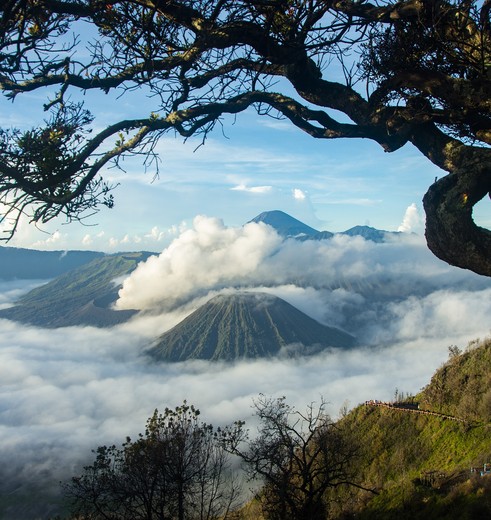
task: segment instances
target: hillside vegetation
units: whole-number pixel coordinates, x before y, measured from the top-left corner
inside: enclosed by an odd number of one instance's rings
[[[419,394],[387,403],[369,400],[344,415],[337,423],[342,435],[357,448],[357,455],[351,461],[351,471],[360,487],[335,487],[327,491],[328,514],[325,519],[344,520],[352,519],[371,520],[479,520],[491,518],[491,472],[484,473],[484,466],[491,468],[491,419],[490,407],[491,375],[491,339],[470,343],[463,354],[455,347],[450,347],[450,358],[435,373],[430,382]],[[255,499],[244,506],[236,518],[247,520],[265,519],[259,501]]]
[[[417,395],[409,399],[408,408],[377,406],[371,402],[358,406],[338,423],[346,434],[352,436],[360,450],[356,465],[364,487],[373,489],[374,493],[342,490],[335,498],[339,500],[332,513],[336,518],[385,519],[477,519],[491,518],[491,474],[481,476],[484,464],[491,461],[491,340],[471,343],[463,354],[451,346],[449,360],[436,371],[429,384]],[[419,410],[409,408],[409,403],[419,403]],[[421,409],[437,413],[433,414],[422,413]]]

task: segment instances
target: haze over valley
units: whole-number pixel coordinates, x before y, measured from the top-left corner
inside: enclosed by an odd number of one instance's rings
[[[390,400],[396,390],[416,393],[448,356],[448,346],[465,347],[469,341],[488,336],[491,310],[491,280],[440,262],[428,251],[423,237],[414,234],[374,232],[372,239],[346,233],[328,237],[286,232],[281,222],[273,227],[260,218],[238,227],[227,227],[220,219],[197,216],[191,229],[185,230],[160,254],[141,253],[117,258],[121,269],[96,287],[89,266],[112,265],[115,257],[97,255],[48,281],[5,277],[0,283],[0,382],[0,447],[3,457],[0,479],[3,493],[21,494],[29,486],[57,482],[76,473],[91,457],[90,450],[101,444],[122,443],[127,435],[136,437],[155,408],[179,405],[184,399],[200,408],[207,421],[217,425],[251,416],[251,399],[260,394],[286,397],[290,403],[300,408],[323,397],[329,402],[328,410],[335,418],[343,403],[353,406],[368,399]],[[313,356],[240,359],[231,362],[194,359],[172,364],[147,355],[157,339],[217,297],[229,297],[242,293],[260,294],[280,298],[318,324],[356,339],[356,347],[332,343]],[[62,297],[67,299],[56,313],[59,321],[54,323],[50,310]],[[36,307],[47,322],[31,318]],[[81,302],[70,308],[75,293]],[[86,272],[85,284],[75,276]],[[121,316],[111,323],[106,316]]]

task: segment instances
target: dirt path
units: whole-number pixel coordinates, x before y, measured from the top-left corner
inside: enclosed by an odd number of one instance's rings
[[[431,415],[439,417],[445,419],[463,423],[467,423],[468,421],[453,416],[440,413],[432,411],[419,409],[417,406],[410,403],[395,403],[385,402],[374,400],[364,402],[366,406],[374,406],[388,408],[392,410],[426,415]]]

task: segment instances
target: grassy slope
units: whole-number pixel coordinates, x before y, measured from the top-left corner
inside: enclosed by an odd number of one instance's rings
[[[453,357],[435,373],[430,383],[416,398],[422,408],[466,419],[466,424],[440,417],[362,405],[356,408],[339,423],[360,445],[361,455],[357,465],[358,474],[366,487],[377,490],[378,495],[362,492],[340,495],[342,505],[336,511],[338,518],[349,518],[356,514],[356,518],[381,520],[398,518],[425,519],[474,519],[491,518],[491,476],[485,477],[470,472],[471,467],[482,467],[484,462],[491,462],[490,384],[491,378],[491,340],[478,345],[473,345],[466,353]]]
[[[401,411],[391,408],[359,405],[336,424],[359,446],[359,456],[353,463],[353,471],[360,485],[377,493],[353,488],[339,488],[331,491],[329,520],[342,520],[352,519],[363,520],[482,520],[491,518],[491,476],[481,477],[479,473],[471,472],[470,467],[482,468],[484,462],[491,462],[491,409],[489,402],[491,375],[491,340],[471,343],[465,353],[452,357],[435,373],[427,387],[414,398],[424,409],[459,417],[463,415],[469,421],[461,422],[437,416]],[[259,520],[263,518],[259,504],[253,500],[242,509],[237,517],[243,520]]]

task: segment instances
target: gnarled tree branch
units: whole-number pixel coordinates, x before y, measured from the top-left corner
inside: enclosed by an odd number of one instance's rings
[[[48,88],[53,97],[42,105],[53,118],[29,132],[5,131],[1,135],[0,198],[6,208],[5,215],[28,213],[34,222],[43,222],[61,213],[74,220],[101,204],[113,205],[109,187],[103,182],[104,168],[127,154],[153,154],[158,137],[172,130],[186,138],[198,134],[205,137],[225,114],[236,114],[254,106],[262,113],[277,114],[316,139],[367,138],[379,143],[385,151],[394,151],[409,141],[448,175],[431,186],[424,200],[427,217],[427,238],[430,248],[445,261],[491,276],[489,232],[473,225],[471,208],[489,192],[491,127],[491,45],[490,2],[446,0],[406,0],[381,2],[266,0],[134,0],[106,2],[99,0],[9,0],[0,7],[0,88],[11,100]],[[154,112],[132,120],[124,118],[92,136],[92,121],[70,111],[70,100],[88,91],[123,93],[142,87],[155,103]],[[69,37],[83,21],[97,30],[97,38],[84,39],[83,32]],[[339,61],[345,77],[330,65]],[[336,121],[333,111],[340,111],[345,117]]]

